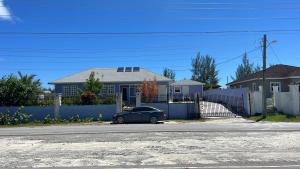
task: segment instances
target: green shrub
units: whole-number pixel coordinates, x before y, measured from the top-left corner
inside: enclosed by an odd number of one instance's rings
[[[53,120],[50,116],[49,113],[43,120],[43,123],[46,124],[50,124],[54,121]]]
[[[24,113],[20,113],[22,112],[17,111],[13,116],[11,123],[11,124],[15,125],[19,124],[28,123],[30,118],[31,118],[31,115]]]
[[[93,122],[93,118],[87,118],[83,119],[83,122],[88,123]]]
[[[77,115],[72,117],[68,120],[71,122],[75,122],[78,123],[76,122],[81,122],[81,120],[79,116],[80,115]]]
[[[106,97],[102,99],[101,99],[103,104],[115,104],[116,100],[115,101],[115,97],[111,96],[108,96]]]
[[[42,106],[49,106],[54,104],[54,99],[50,98],[52,99],[45,99],[39,100],[37,101],[37,105]]]
[[[80,105],[81,103],[81,98],[78,96],[74,97],[63,97],[62,100],[62,105]]]
[[[101,113],[99,113],[97,120],[98,121],[100,121],[100,123],[103,119],[103,114]]]
[[[23,107],[21,107],[12,115],[11,116],[9,111],[6,113],[0,113],[0,125],[16,125],[26,123],[28,123],[30,118],[31,118],[31,115],[26,113],[22,113],[21,111]]]
[[[0,125],[10,125],[11,123],[11,121],[12,117],[7,113],[0,113]]]

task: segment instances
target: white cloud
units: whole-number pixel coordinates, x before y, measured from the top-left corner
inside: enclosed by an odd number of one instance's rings
[[[5,0],[0,0],[0,20],[4,20],[11,21],[12,19],[12,15],[9,9],[5,6],[4,1]]]

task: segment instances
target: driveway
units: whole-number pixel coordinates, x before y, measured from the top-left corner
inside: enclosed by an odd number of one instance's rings
[[[203,123],[196,122],[188,123],[178,123],[153,125],[149,124],[111,125],[75,126],[59,126],[27,128],[8,128],[0,129],[0,168],[37,168],[50,167],[63,168],[67,167],[90,168],[197,168],[255,168],[300,168],[300,125],[295,123],[252,123],[248,121],[239,121],[231,122],[224,120],[216,120]]]

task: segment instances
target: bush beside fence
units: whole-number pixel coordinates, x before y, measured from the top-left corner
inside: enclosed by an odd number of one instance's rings
[[[60,118],[63,119],[69,119],[77,115],[78,115],[81,120],[83,120],[89,118],[96,120],[100,117],[99,116],[100,112],[102,114],[102,118],[104,121],[111,120],[113,115],[116,111],[116,106],[117,105],[114,104],[110,105],[87,105],[65,106],[61,106],[60,109]],[[22,108],[21,113],[25,113],[30,115],[29,121],[41,121],[45,119],[45,117],[50,117],[48,118],[54,119],[54,107],[52,106],[26,106]],[[19,107],[0,107],[0,113],[6,113],[10,115],[12,115],[16,112],[18,111]]]

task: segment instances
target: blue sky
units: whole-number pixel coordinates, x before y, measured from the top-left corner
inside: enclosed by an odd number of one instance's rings
[[[0,0],[0,32],[179,32],[245,30],[268,30],[277,29],[300,30],[300,1],[295,0],[172,0],[44,0]],[[225,85],[228,77],[234,74],[235,70],[241,59],[224,62],[243,53],[259,46],[264,32],[258,33],[195,34],[123,35],[30,35],[0,34],[0,76],[21,71],[27,73],[32,73],[38,76],[46,88],[48,82],[64,76],[90,68],[97,67],[140,66],[160,74],[165,66],[176,71],[176,79],[191,78],[191,59],[199,52],[213,56],[218,64],[220,84]],[[274,64],[279,63],[300,66],[299,38],[300,40],[300,32],[270,32],[268,36],[269,41],[277,40],[268,51],[268,64]],[[261,65],[261,50],[249,54],[250,61]]]

